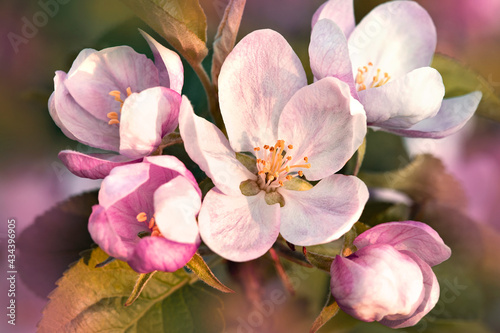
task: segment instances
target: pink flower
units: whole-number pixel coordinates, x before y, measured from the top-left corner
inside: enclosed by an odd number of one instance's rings
[[[356,318],[368,322],[377,321],[391,328],[400,328],[414,325],[435,306],[439,298],[439,285],[431,267],[448,259],[452,252],[444,243],[437,233],[427,225],[419,222],[407,221],[405,222],[393,222],[381,224],[363,233],[355,239],[354,244],[358,249],[355,253],[345,258],[337,256],[331,267],[331,288],[332,294],[341,309]]]
[[[191,258],[198,248],[200,241],[196,218],[201,205],[201,192],[193,176],[177,158],[170,156],[156,156],[154,157],[144,157],[144,162],[115,167],[103,181],[99,194],[99,205],[95,205],[89,221],[89,231],[95,242],[111,256],[128,262],[135,271],[145,273],[157,270],[172,272],[184,266]]]
[[[55,89],[49,100],[49,111],[54,121],[68,137],[93,147],[121,154],[92,154],[88,155],[72,151],[62,151],[59,156],[68,169],[78,176],[97,179],[105,177],[113,167],[139,161],[142,157],[150,155],[160,144],[163,137],[174,130],[178,124],[178,115],[181,98],[180,94],[183,83],[183,67],[178,55],[164,47],[142,31],[153,52],[156,63],[127,46],[114,47],[98,51],[89,48],[81,51],[68,73],[57,71],[54,80]]]
[[[195,115],[189,103],[183,101],[179,118],[180,131],[188,154],[213,181],[216,187],[207,193],[200,212],[199,221],[201,237],[210,248],[225,258],[235,261],[244,261],[256,258],[268,251],[280,233],[291,243],[302,245],[325,243],[338,238],[350,229],[359,217],[368,197],[367,187],[357,177],[335,175],[361,144],[366,133],[366,119],[361,104],[350,97],[348,86],[334,78],[326,78],[308,86],[305,73],[299,59],[282,36],[271,30],[260,30],[247,35],[233,50],[222,67],[219,79],[219,101],[229,140],[211,123]],[[296,177],[304,175],[310,181],[322,180],[313,187],[303,191],[294,190],[300,182]],[[235,152],[245,152],[237,158]],[[241,163],[243,158],[248,168]]]
[[[368,125],[403,136],[441,138],[459,130],[475,112],[482,95],[479,91],[462,96],[443,100],[445,90],[441,76],[436,70],[430,67],[436,46],[436,32],[434,24],[428,13],[418,4],[412,1],[393,1],[380,5],[374,9],[355,27],[352,0],[330,0],[321,6],[314,15],[312,22],[313,28],[309,50],[312,71],[316,79],[327,77],[336,77],[349,84],[352,95],[362,103],[366,111]]]

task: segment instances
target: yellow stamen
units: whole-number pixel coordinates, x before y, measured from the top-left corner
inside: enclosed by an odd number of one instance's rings
[[[117,119],[113,119],[109,120],[108,124],[111,125],[115,124],[119,124],[119,120]]]
[[[131,95],[132,93],[131,89],[129,86],[126,90],[127,93],[127,97]]]
[[[147,219],[147,214],[144,212],[139,213],[136,217],[137,221],[140,222],[145,222]]]
[[[298,174],[301,178],[303,175],[303,171],[299,170],[301,171],[298,171]]]
[[[291,145],[288,145],[289,150],[290,149],[293,149],[293,145],[289,144]]]
[[[115,112],[109,112],[107,115],[108,118],[113,119],[118,119],[118,114]]]

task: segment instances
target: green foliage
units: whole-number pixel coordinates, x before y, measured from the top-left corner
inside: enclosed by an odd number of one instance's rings
[[[196,279],[182,269],[173,273],[158,272],[151,278],[141,294],[131,306],[125,307],[125,303],[132,290],[138,275],[126,263],[117,260],[102,268],[95,268],[96,264],[105,260],[108,256],[101,250],[97,248],[91,251],[87,251],[79,261],[69,269],[57,283],[58,287],[50,296],[50,301],[44,310],[42,319],[39,325],[39,333],[66,332],[165,332],[173,333],[220,332],[225,330],[221,312],[222,304],[218,297],[207,291],[203,285],[192,284]]]
[[[190,64],[200,64],[202,60],[206,57],[208,50],[206,46],[206,17],[202,9],[197,0],[121,0],[126,4],[142,19],[152,28],[169,42]]]
[[[197,275],[199,279],[206,283],[210,286],[222,292],[227,293],[234,293],[234,291],[226,286],[218,280],[209,267],[203,259],[197,252],[193,257],[186,265]]]
[[[432,66],[439,71],[443,78],[446,90],[446,97],[451,97],[460,96],[475,91],[480,90],[483,94],[482,100],[475,114],[500,122],[500,98],[494,93],[494,89],[488,81],[480,75],[468,68],[464,65],[449,57],[437,54],[434,58]]]
[[[329,293],[327,301],[319,316],[317,317],[312,326],[310,330],[310,333],[314,333],[316,332],[338,313],[339,309],[339,307],[332,296]]]

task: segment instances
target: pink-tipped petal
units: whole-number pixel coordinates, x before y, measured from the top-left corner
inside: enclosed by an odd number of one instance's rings
[[[151,154],[161,143],[163,136],[171,132],[177,127],[181,96],[173,90],[162,87],[153,87],[145,90],[139,93],[135,93],[126,99],[121,112],[120,127],[120,153],[130,158],[139,158]]]
[[[348,84],[351,90],[352,96],[357,96],[357,93],[352,70],[352,65],[349,57],[349,53],[346,39],[340,28],[332,21],[326,19],[320,21],[314,26],[311,37],[311,42],[309,46],[309,52],[311,67],[314,77],[318,80],[328,76],[335,77]]]
[[[276,240],[279,233],[279,204],[269,205],[265,202],[263,191],[254,196],[247,196],[241,195],[229,196],[224,194],[217,189],[211,189],[204,199],[199,216],[199,226],[202,239],[213,251],[227,259],[238,262],[251,260],[261,256],[268,251]]]
[[[162,237],[143,237],[135,248],[128,259],[128,262],[132,269],[140,273],[148,273],[157,270],[167,272],[173,272],[185,266],[197,250],[199,244],[189,244],[177,243]]]
[[[86,154],[75,151],[67,150],[63,150],[58,155],[59,158],[68,169],[71,172],[77,176],[84,178],[95,179],[102,179],[109,175],[110,172],[114,167],[140,162],[141,159],[132,160],[122,155],[110,154]]]
[[[200,240],[198,227],[196,219],[201,206],[201,197],[199,193],[190,181],[181,176],[179,176],[160,186],[154,193],[155,219],[157,225],[163,237],[176,242],[181,243],[192,244],[199,243]]]
[[[107,177],[103,180],[99,194],[99,204],[107,209],[123,198],[137,190],[142,185],[148,181],[150,177],[150,165],[145,163],[138,163],[114,168]]]
[[[385,318],[379,322],[384,325],[395,329],[413,326],[417,324],[427,313],[431,311],[439,300],[440,288],[437,279],[430,266],[419,258],[418,256],[411,252],[405,251],[400,251],[414,260],[419,266],[422,272],[425,293],[424,298],[417,309],[411,314],[398,319],[391,319]]]
[[[426,138],[439,139],[450,135],[461,129],[474,114],[482,97],[480,90],[466,95],[443,100],[441,107],[436,116],[422,120],[411,127],[407,129],[391,129],[386,131],[407,137]]]
[[[429,66],[435,51],[437,39],[435,26],[429,14],[417,3],[413,1],[392,1],[378,6],[369,13],[355,28],[348,41],[351,59],[354,71],[363,66],[367,66],[371,61],[375,68],[380,68],[382,72],[387,72],[392,78],[396,79],[417,68]]]
[[[388,244],[401,251],[408,251],[414,253],[430,266],[436,265],[448,259],[451,255],[451,250],[443,241],[437,232],[429,226],[423,223],[414,221],[405,221],[403,222],[392,222],[380,224],[364,232],[355,239],[354,244],[358,249],[371,245],[378,244]]]
[[[313,29],[319,20],[328,19],[336,23],[340,28],[344,35],[348,38],[354,29],[355,25],[355,21],[353,4],[353,0],[330,0],[320,6],[313,16],[312,23]]]
[[[286,40],[279,34],[271,30],[258,30],[249,34],[238,43],[226,59],[221,69],[219,80],[219,99],[221,112],[225,123],[231,147],[237,152],[252,151],[254,147],[261,146],[265,144],[272,145],[276,143],[277,128],[279,117],[285,105],[293,94],[299,89],[307,84],[307,79],[301,62]]]
[[[287,241],[294,244],[304,246],[326,243],[338,239],[349,230],[357,222],[368,199],[368,190],[365,184],[355,176],[333,175],[322,180],[310,190],[304,191],[279,190],[285,199],[285,206],[281,208],[281,223],[280,232]]]
[[[67,76],[64,72],[58,71],[54,78],[55,91],[51,99],[51,114],[56,114],[57,116],[53,117],[56,123],[62,130],[65,134],[69,133],[68,137],[75,139],[87,145],[105,150],[118,151],[119,143],[119,131],[117,126],[108,125],[108,121],[103,121],[94,117],[85,110],[77,103],[69,92],[65,85]]]
[[[390,82],[380,87],[367,89],[359,92],[359,98],[366,110],[368,125],[373,126],[392,129],[396,129],[407,128],[427,118],[435,116],[440,109],[445,90],[441,76],[435,69],[428,67],[425,67],[414,70],[400,78]]]
[[[423,300],[425,293],[422,273],[417,263],[411,258],[388,245],[375,245],[359,250],[348,258],[337,256],[331,265],[331,292],[341,309],[354,317],[367,322],[382,320],[385,316],[394,316],[412,314]]]
[[[225,136],[216,126],[204,119],[195,115],[191,104],[187,98],[183,95],[179,120],[180,133],[183,139],[186,150],[192,160],[197,163],[212,181],[219,190],[226,194],[233,194],[235,195],[242,194],[239,187],[242,181],[250,179],[256,179],[256,175],[253,174],[240,163],[236,158],[235,152],[231,148]]]
[[[172,89],[181,95],[184,79],[184,72],[182,62],[178,54],[171,50],[170,50],[159,43],[153,38],[150,35],[139,29],[140,33],[148,43],[153,53],[155,60],[155,64],[158,69],[159,73],[160,85]]]
[[[292,143],[293,149],[286,152],[293,157],[289,165],[304,164],[303,158],[307,156],[311,167],[302,171],[308,180],[318,180],[333,174],[340,169],[352,156],[363,141],[366,133],[366,117],[360,103],[352,99],[347,85],[335,78],[325,78],[301,89],[294,95],[286,106],[280,118],[278,134],[279,139],[283,139],[287,145]]]

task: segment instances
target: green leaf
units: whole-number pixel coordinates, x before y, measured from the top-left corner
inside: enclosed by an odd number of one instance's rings
[[[200,64],[202,60],[206,57],[208,50],[206,46],[206,16],[197,0],[121,0],[127,5],[142,19],[173,46],[178,52],[184,56],[189,63],[194,64]]]
[[[132,291],[129,297],[125,303],[124,306],[129,306],[133,304],[137,299],[139,297],[141,293],[144,289],[146,285],[153,276],[156,271],[152,271],[154,272],[138,274],[139,275]],[[98,267],[102,267],[104,266],[100,266]]]
[[[463,209],[466,204],[466,198],[459,182],[447,172],[444,166],[440,160],[430,155],[419,155],[408,165],[402,169],[394,171],[382,173],[360,173],[358,177],[364,181],[368,187],[388,188],[400,191],[406,194],[417,203],[423,204],[429,201],[435,201],[448,206]]]
[[[102,268],[95,268],[96,264],[105,260],[109,256],[101,250],[97,248],[91,251],[87,251],[81,259],[67,271],[57,283],[58,287],[49,297],[50,301],[45,308],[38,328],[40,333],[65,332],[148,332],[191,333],[202,332],[213,333],[224,331],[224,325],[221,312],[222,304],[218,298],[201,286],[191,284],[195,279],[182,269],[172,273],[156,272],[133,305],[125,307],[124,304],[130,294],[138,275],[124,262],[117,260]]]
[[[483,97],[475,114],[500,122],[500,98],[495,94],[495,90],[487,80],[477,73],[452,58],[442,55],[436,54],[431,66],[439,71],[443,79],[446,90],[445,97],[454,97],[459,96],[476,91],[482,91]]]
[[[234,47],[246,1],[247,0],[230,0],[227,6],[222,19],[219,25],[217,33],[213,45],[214,51],[212,63],[212,68],[211,72],[212,76],[212,82],[217,85],[218,78],[222,64],[228,55]]]
[[[206,283],[210,286],[222,292],[227,293],[234,293],[234,291],[226,286],[218,280],[209,267],[203,259],[197,252],[191,259],[187,264],[187,265],[202,281]]]
[[[317,317],[312,326],[309,332],[310,333],[315,333],[338,313],[339,309],[338,305],[333,298],[330,293],[329,293],[327,301],[319,316]]]
[[[334,257],[329,256],[313,252],[308,250],[304,250],[304,254],[308,262],[312,265],[326,272],[330,273],[330,268],[332,263],[334,259]]]

